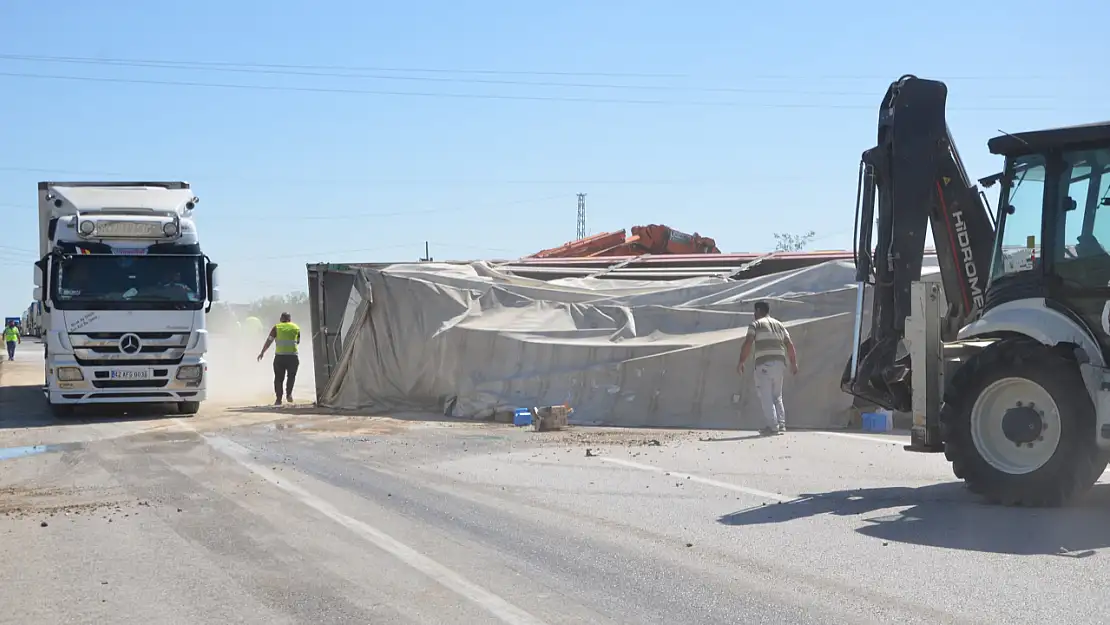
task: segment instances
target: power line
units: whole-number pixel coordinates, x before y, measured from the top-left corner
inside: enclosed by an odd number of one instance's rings
[[[338,215],[316,215],[280,217],[281,220],[314,220],[326,221],[348,219],[361,219],[416,215],[455,212],[462,212],[472,210],[478,210],[492,207],[480,205],[469,205],[444,208],[436,208],[406,211],[401,211],[382,213],[369,213]],[[526,204],[539,203],[568,197],[570,194],[563,193],[544,197],[512,201],[504,204],[500,204],[495,208],[504,208]],[[244,218],[255,220],[258,216]]]
[[[231,67],[288,70],[304,70],[350,72],[428,73],[435,74],[545,76],[673,79],[689,79],[695,77],[687,73],[601,72],[583,72],[560,70],[518,70],[378,66],[360,66],[329,64],[293,64],[226,61],[189,61],[166,59],[148,59],[109,57],[26,55],[10,53],[0,54],[0,58],[20,59],[44,61],[76,61],[106,63],[153,63],[178,66],[193,66],[205,68]],[[775,73],[771,74],[746,74],[743,79],[794,80],[882,80],[890,82],[893,76],[889,75],[833,74],[790,74]],[[947,81],[965,80],[972,81],[1059,80],[1059,75],[1002,75],[993,73],[980,75],[960,75],[937,77]]]
[[[321,258],[342,254],[374,252],[413,246],[413,243],[404,243],[373,247],[342,250],[333,250],[317,252],[299,252],[269,256],[253,256],[240,259],[219,257],[213,259],[222,264],[234,263],[239,264],[263,261],[314,257]],[[20,265],[25,263],[13,258],[0,258],[0,264]]]
[[[284,185],[338,185],[356,183],[365,186],[403,186],[424,187],[433,185],[444,186],[535,185],[597,186],[748,186],[751,182],[734,177],[720,179],[688,179],[684,180],[664,179],[483,179],[452,180],[448,179],[379,179],[364,177],[330,178],[291,178],[282,174],[255,176],[238,174],[230,175],[200,173],[187,176],[173,175],[175,179],[183,178],[191,181],[196,179],[233,181],[240,182],[252,180],[270,183],[277,179]],[[165,176],[117,172],[60,168],[42,168],[19,166],[0,166],[0,172],[31,173],[50,175],[98,176],[136,180],[161,179]],[[761,176],[760,180],[769,181],[794,182],[804,179],[798,176]],[[0,202],[0,206],[23,208],[22,204]]]
[[[314,77],[348,78],[395,81],[568,88],[646,91],[719,93],[778,95],[824,96],[850,96],[875,97],[874,91],[844,91],[754,88],[750,87],[696,86],[582,83],[499,79],[373,74],[312,70],[269,69],[255,66],[176,61],[105,59],[82,57],[60,57],[0,54],[0,60],[119,67],[166,69],[175,70]],[[997,100],[1058,100],[1059,96],[1043,95],[1023,95],[989,94],[981,98]]]
[[[453,247],[483,251],[515,253],[517,252],[503,248],[480,246],[456,242],[451,243],[430,241],[421,241],[416,243],[410,242],[365,248],[341,250],[332,250],[324,252],[304,252],[262,257],[253,257],[241,260],[235,259],[230,260],[214,258],[217,262],[226,263],[241,263],[271,260],[279,260],[312,257],[327,258],[342,254],[363,253],[369,253],[406,248],[417,248],[422,246],[426,243],[441,247]]]
[[[155,63],[167,65],[194,66],[209,68],[236,67],[295,71],[299,70],[320,71],[359,72],[421,73],[444,74],[547,76],[567,76],[625,78],[689,78],[684,74],[613,72],[591,72],[524,70],[465,69],[374,66],[360,66],[325,64],[295,64],[213,61],[186,61],[162,59],[161,60],[126,58],[0,54],[0,58],[6,58],[51,61],[87,61],[103,63]]]
[[[311,257],[321,258],[325,259],[329,257],[341,254],[376,252],[407,247],[413,247],[417,244],[410,243],[396,244],[367,248],[362,248],[342,250],[333,250],[318,252],[302,252],[271,256],[256,257],[252,257],[240,260],[233,259],[227,260],[213,259],[218,262],[225,263],[235,262],[236,263],[245,263],[270,260],[278,260]]]
[[[478,251],[495,252],[513,254],[517,254],[518,250],[503,248],[483,246],[461,243],[456,241],[448,243],[446,242],[441,242],[431,241],[428,243],[441,247],[456,247],[464,249],[469,249]]]
[[[569,197],[568,192],[540,197],[517,200],[493,206],[485,205],[473,205],[373,213],[362,213],[339,215],[296,215],[290,216],[221,214],[221,219],[242,220],[291,221],[331,221],[349,219],[364,219],[461,212],[494,208],[499,209],[528,204],[535,204]],[[7,206],[22,208],[22,206],[14,204],[0,204],[0,206]],[[1,251],[5,246],[0,246]]]
[[[702,101],[545,96],[510,94],[473,94],[438,92],[397,91],[276,85],[254,85],[190,81],[183,81],[63,75],[16,72],[0,72],[1,77],[66,81],[227,89],[250,91],[317,93],[394,97],[408,97],[516,101],[638,105],[651,106],[686,106],[760,109],[767,108],[805,109],[871,110],[876,107],[872,104],[836,104],[809,102],[775,103],[764,102]],[[1052,111],[1055,107],[1007,107],[949,107],[949,110],[970,111]]]

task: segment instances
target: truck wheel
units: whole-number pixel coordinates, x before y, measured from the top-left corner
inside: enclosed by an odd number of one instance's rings
[[[199,410],[200,406],[200,402],[192,401],[178,402],[178,413],[182,415],[195,415]]]
[[[55,404],[51,403],[49,406],[51,414],[55,419],[68,419],[73,417],[75,413],[75,404]]]
[[[964,479],[970,490],[997,504],[1032,506],[1062,506],[1089,489],[1107,466],[1107,456],[1098,449],[1095,439],[1095,411],[1076,362],[1060,351],[1029,339],[1007,339],[992,345],[967,361],[956,372],[946,390],[940,418],[945,440],[945,454],[958,478]]]

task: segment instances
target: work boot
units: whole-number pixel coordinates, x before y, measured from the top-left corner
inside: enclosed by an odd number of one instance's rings
[[[279,395],[275,400],[274,405],[276,406],[280,406],[282,403],[281,398]]]
[[[759,434],[763,436],[771,436],[776,434],[776,430],[769,427],[764,427],[759,430]]]
[[[294,403],[293,400],[291,393],[287,393],[286,398],[286,402],[291,404]]]
[[[786,427],[785,423],[780,422],[777,427],[777,433],[782,434],[786,433]]]

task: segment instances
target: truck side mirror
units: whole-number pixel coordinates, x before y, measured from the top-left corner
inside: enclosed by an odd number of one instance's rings
[[[45,312],[50,312],[51,308],[47,300],[49,296],[49,282],[47,270],[49,255],[34,263],[34,298],[36,302],[42,302],[42,310]]]
[[[213,303],[220,301],[218,264],[213,262],[208,262],[206,266],[207,298],[209,302],[205,312],[210,312]]]
[[[41,286],[36,285],[33,290],[33,300],[37,302],[42,300],[42,290]]]

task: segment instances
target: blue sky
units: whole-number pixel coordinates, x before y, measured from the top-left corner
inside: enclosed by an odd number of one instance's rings
[[[999,168],[984,143],[998,132],[1103,120],[1109,88],[1102,79],[1108,4],[1094,0],[1067,2],[811,2],[753,3],[701,0],[685,3],[642,0],[328,2],[196,0],[186,3],[7,0],[0,13],[0,312],[15,315],[29,304],[36,243],[35,183],[41,179],[189,179],[202,200],[196,214],[208,254],[221,264],[225,296],[235,301],[304,288],[306,262],[416,260],[427,240],[436,259],[518,257],[574,238],[576,193],[586,192],[590,233],[655,222],[713,237],[724,251],[759,251],[773,247],[772,232],[816,231],[815,249],[849,248],[858,158],[874,142],[877,107],[889,82],[905,72],[948,81],[949,122],[971,174],[979,177]],[[72,62],[55,62],[27,57],[69,57]]]

